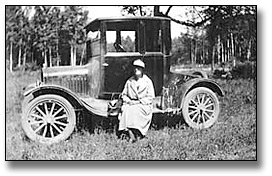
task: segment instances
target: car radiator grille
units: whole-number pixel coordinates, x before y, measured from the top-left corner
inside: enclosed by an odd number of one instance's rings
[[[67,77],[69,76],[61,77],[57,76],[49,77],[45,77],[45,83],[48,84],[57,85],[62,86],[69,89],[73,92],[80,95],[89,95],[89,81],[87,76],[83,76],[79,75],[81,76],[73,76]]]

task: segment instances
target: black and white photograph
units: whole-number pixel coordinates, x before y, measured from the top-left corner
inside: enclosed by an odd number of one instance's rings
[[[82,6],[5,5],[5,161],[30,160],[97,160],[124,160],[128,161],[141,160],[157,161],[180,160],[198,160],[257,161],[257,5],[193,5],[189,6],[167,5],[140,5]]]

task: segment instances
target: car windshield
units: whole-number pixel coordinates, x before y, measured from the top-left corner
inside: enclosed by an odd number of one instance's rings
[[[117,30],[119,31],[107,31],[106,34],[107,48],[107,52],[138,52],[138,48],[135,42],[137,32],[135,31],[121,31]]]
[[[141,52],[139,53],[148,52],[162,52],[162,38],[161,21],[152,21],[148,20],[146,21],[142,20],[140,21],[136,21],[114,22],[108,22],[107,25],[106,37],[107,47],[107,52]]]

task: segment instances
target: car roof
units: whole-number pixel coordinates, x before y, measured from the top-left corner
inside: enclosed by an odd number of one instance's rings
[[[117,22],[133,21],[142,20],[151,20],[156,21],[161,20],[159,21],[167,20],[171,20],[168,18],[164,17],[160,17],[142,16],[138,17],[132,16],[122,16],[120,17],[104,17],[96,18],[90,21],[85,27],[86,30],[89,31],[93,31],[99,29],[100,25],[100,24],[102,21]]]

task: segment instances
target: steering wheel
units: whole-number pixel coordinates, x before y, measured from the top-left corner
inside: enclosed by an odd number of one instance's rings
[[[115,42],[114,45],[115,48],[117,52],[126,52],[124,48],[121,44]]]

